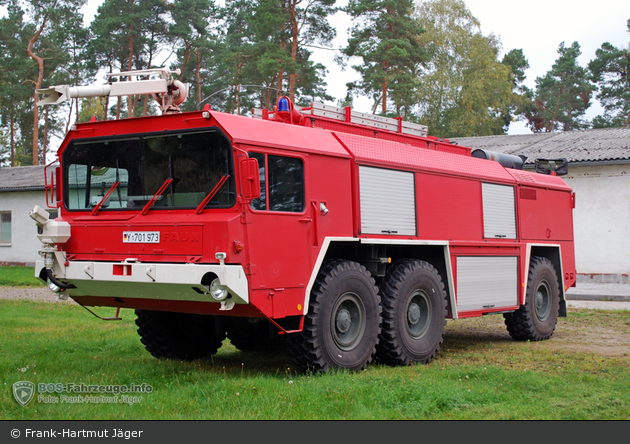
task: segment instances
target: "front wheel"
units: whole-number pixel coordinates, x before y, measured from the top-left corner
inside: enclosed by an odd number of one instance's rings
[[[136,309],[136,323],[141,340],[145,347],[154,357],[189,361],[208,357],[215,354],[221,346],[226,334],[217,326],[218,320],[213,316],[171,312],[153,311]]]
[[[287,342],[295,364],[302,371],[324,372],[333,368],[356,370],[364,369],[372,359],[380,330],[380,302],[373,279],[368,271],[360,264],[350,261],[336,260],[324,264],[317,278],[311,293],[308,313],[305,317],[303,331],[287,336]]]
[[[434,357],[442,344],[446,321],[446,294],[441,276],[431,264],[420,260],[406,259],[395,263],[388,272],[381,284],[380,292],[382,300],[383,310],[382,330],[377,348],[377,356],[380,361],[392,365],[408,365],[414,363],[429,363]]]
[[[516,340],[527,340],[536,341],[548,339],[552,336],[556,326],[559,309],[559,283],[555,268],[547,258],[541,257],[532,257],[530,265],[527,288],[526,303],[514,312],[504,314],[506,327],[511,337]]]

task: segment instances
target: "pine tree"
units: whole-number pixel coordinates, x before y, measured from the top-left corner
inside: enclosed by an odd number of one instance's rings
[[[534,97],[534,108],[526,116],[528,120],[528,125],[535,132],[561,130],[566,131],[584,128],[588,126],[583,117],[590,104],[593,88],[586,69],[578,65],[577,59],[581,54],[579,42],[574,42],[570,47],[566,47],[563,41],[559,46],[558,52],[559,56],[550,70],[542,77],[536,78],[536,89]]]
[[[89,50],[90,66],[96,69],[105,69],[110,72],[144,69],[151,66],[155,54],[168,31],[168,25],[166,19],[166,3],[162,0],[106,0],[99,8],[96,16],[90,27],[94,36],[90,44]],[[127,101],[127,109],[123,110],[122,98],[118,97],[115,113],[117,119],[126,116],[140,115],[137,98],[130,96]],[[105,109],[110,105],[106,104]],[[143,107],[143,112],[147,109]]]
[[[350,93],[357,93],[374,98],[374,113],[380,103],[382,115],[387,114],[389,102],[393,102],[397,114],[409,115],[415,102],[416,92],[420,85],[416,75],[422,63],[427,62],[428,54],[418,39],[424,30],[418,21],[412,17],[413,7],[413,0],[351,0],[345,10],[352,18],[354,23],[347,47],[343,49],[344,58],[355,57],[361,58],[361,64],[351,67],[361,74],[361,80],[347,84]]]
[[[628,126],[630,121],[630,44],[627,49],[615,47],[606,41],[596,52],[596,58],[590,61],[588,66],[592,80],[598,87],[597,97],[605,111],[603,116],[596,117],[593,123],[594,127]],[[630,33],[630,18],[627,22],[628,33]]]
[[[25,25],[23,21],[24,12],[17,2],[11,2],[7,7],[6,17],[0,18],[0,96],[10,99],[5,106],[0,107],[0,117],[2,145],[7,148],[6,161],[12,166],[27,165],[32,163],[33,102],[32,84],[26,81],[32,61],[26,52],[24,43],[25,39],[24,34]]]

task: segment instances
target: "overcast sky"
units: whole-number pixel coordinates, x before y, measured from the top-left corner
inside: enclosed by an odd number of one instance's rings
[[[582,55],[578,62],[585,67],[589,61],[595,57],[595,51],[606,41],[617,47],[629,47],[630,36],[627,32],[626,22],[630,17],[630,0],[601,0],[590,2],[581,2],[573,0],[522,0],[517,2],[510,0],[464,0],[468,7],[481,24],[482,34],[487,35],[492,33],[500,37],[503,47],[502,55],[513,49],[522,48],[531,67],[526,71],[527,79],[525,83],[533,89],[536,77],[544,75],[551,67],[558,55],[557,50],[560,43],[564,41],[568,47],[576,40],[581,45]],[[324,50],[314,50],[313,58],[327,66],[329,73],[326,79],[329,94],[339,99],[343,98],[346,92],[345,84],[358,76],[351,68],[344,72],[333,62],[334,51]],[[337,29],[337,38],[333,44],[334,48],[344,47],[347,40],[347,31],[351,24],[347,16],[339,13],[331,18],[331,22]],[[88,6],[83,9],[88,21],[103,0],[88,0]],[[355,100],[355,108],[360,111],[370,111],[371,100]],[[530,133],[521,122],[510,126],[510,134]],[[595,104],[590,111],[589,115],[595,115],[599,112],[597,101],[593,100]],[[347,0],[340,0],[337,5],[347,4]]]

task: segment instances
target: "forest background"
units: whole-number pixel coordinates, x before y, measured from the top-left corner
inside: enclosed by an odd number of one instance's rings
[[[561,28],[582,26],[568,2],[548,2],[545,11],[537,12],[536,22],[526,20],[533,12],[510,2],[496,3],[496,12],[516,29],[522,29],[522,47],[504,48],[500,35],[482,31],[481,23],[466,5],[476,0],[209,0],[0,0],[0,91],[4,106],[0,107],[0,166],[38,165],[50,159],[71,124],[97,116],[98,120],[157,114],[157,109],[148,96],[82,99],[59,106],[36,106],[36,89],[49,85],[102,83],[103,74],[161,66],[182,70],[178,78],[192,88],[184,110],[193,110],[207,103],[215,110],[248,115],[253,107],[272,109],[279,95],[288,95],[300,106],[319,101],[382,115],[397,116],[429,126],[429,134],[445,138],[505,134],[518,125],[529,133],[627,126],[630,116],[630,9],[621,2],[602,1],[591,11],[584,10],[580,15],[595,18],[608,9],[618,17],[607,26],[617,25],[627,38],[623,43],[602,41],[586,63],[579,41],[551,41]],[[523,47],[539,41],[538,47],[555,48],[555,58],[546,72],[528,79],[529,59]],[[599,24],[593,20],[591,40],[596,37]]]

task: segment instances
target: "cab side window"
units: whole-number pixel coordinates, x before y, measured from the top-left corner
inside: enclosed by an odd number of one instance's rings
[[[252,209],[256,210],[300,213],[304,211],[305,206],[304,177],[304,168],[303,161],[297,158],[257,153],[250,153],[249,156],[258,160],[259,166],[261,189],[261,196],[250,203]]]

